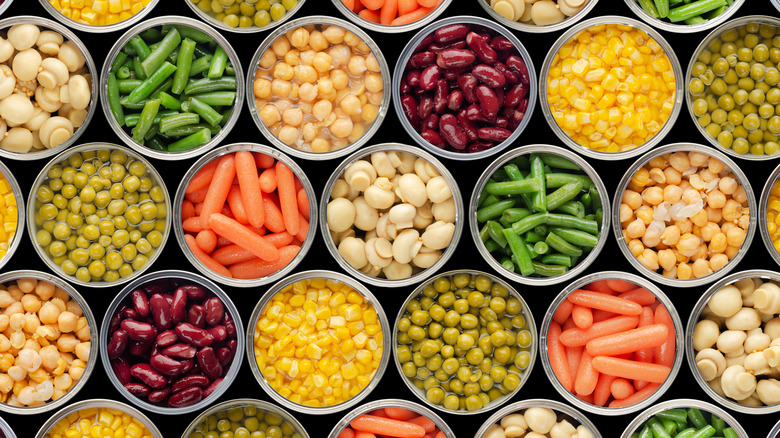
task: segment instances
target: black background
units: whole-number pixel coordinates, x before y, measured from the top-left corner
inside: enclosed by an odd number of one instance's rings
[[[442,270],[468,268],[491,272],[491,268],[477,253],[466,223],[458,249]],[[494,158],[486,158],[475,162],[444,161],[457,180],[464,199],[468,202],[478,177]],[[564,401],[549,382],[538,357],[531,378],[511,401],[533,398],[546,398]],[[87,384],[73,400],[108,398],[126,402],[125,398],[110,384],[101,364],[97,365]],[[564,286],[534,287],[514,284],[530,306],[539,327],[550,302]],[[399,398],[418,401],[401,380],[395,366],[391,361],[378,387],[365,399]],[[270,400],[253,377],[245,358],[237,378],[219,401],[242,397]],[[688,364],[684,363],[673,385],[661,400],[686,397],[712,401],[694,380]],[[545,34],[515,32],[531,54],[537,74],[549,49],[563,31]],[[563,145],[551,131],[537,105],[532,121],[514,146],[538,143]],[[610,229],[608,241],[599,258],[586,272],[590,273],[605,270],[635,271],[620,252]],[[123,31],[106,34],[94,34],[76,31],[100,69],[110,48]],[[49,270],[36,254],[26,230],[22,243],[3,271],[23,269]],[[223,33],[237,51],[244,68],[248,68],[254,52],[270,31],[251,34]],[[239,121],[224,143],[251,142],[268,144],[254,124],[245,105],[243,101]],[[662,31],[663,36],[672,44],[685,72],[694,50],[707,33],[675,34]],[[676,307],[685,325],[696,301],[708,286],[684,289],[662,286]],[[707,144],[695,127],[687,108],[683,108],[673,129],[661,144],[683,141]],[[317,236],[313,246],[296,271],[315,269],[341,270],[328,252],[321,236]],[[382,50],[392,71],[402,48],[415,32],[387,35],[368,31]],[[763,244],[757,231],[748,254],[733,271],[758,268],[778,270]],[[95,142],[121,143],[120,139],[110,129],[100,107],[78,143]],[[369,144],[388,142],[413,143],[400,124],[392,106],[380,129]],[[170,236],[162,255],[150,270],[173,269],[196,271],[184,257],[174,237]],[[491,413],[472,416],[439,413],[460,438],[472,437]],[[614,162],[587,159],[602,176],[611,198],[620,179],[633,160]],[[78,287],[89,304],[99,324],[108,305],[122,287],[102,289]],[[25,162],[2,159],[12,170],[26,196],[35,178],[48,160]],[[255,305],[267,287],[254,289],[224,288],[240,310],[245,327]],[[757,198],[776,163],[774,159],[760,162],[736,160],[749,177]],[[2,414],[19,437],[32,437],[53,412],[30,416]],[[752,438],[766,437],[780,414],[754,416],[732,412]],[[157,425],[165,437],[178,437],[198,413],[175,416],[166,416],[145,412]],[[295,414],[313,438],[325,437],[345,412],[324,416]],[[318,162],[295,159],[306,172],[319,195],[330,174],[340,160]],[[392,322],[402,303],[414,287],[396,289],[370,288],[379,299]],[[168,163],[152,159],[153,164],[164,174],[168,189],[173,196],[182,177],[196,159]],[[610,417],[587,414],[605,437],[619,437],[634,415]],[[293,18],[315,15],[343,16],[329,0],[308,0]],[[5,17],[31,15],[52,18],[36,0],[16,0],[5,13]],[[613,14],[636,17],[622,0],[601,0],[587,18]],[[148,17],[177,14],[197,18],[183,0],[162,0]],[[454,0],[442,16],[469,15],[489,17],[475,0]],[[734,17],[749,15],[779,15],[769,0],[747,0]]]

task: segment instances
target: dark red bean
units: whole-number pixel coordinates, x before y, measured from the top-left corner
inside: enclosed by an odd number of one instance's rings
[[[234,354],[237,348],[237,340],[235,339],[231,339],[226,342],[226,345]]]
[[[499,88],[504,87],[506,83],[506,79],[503,74],[493,67],[485,64],[479,64],[472,69],[472,75],[477,79],[492,88]]]
[[[128,319],[137,320],[142,319],[133,308],[126,307],[120,311],[120,318],[123,319]]]
[[[457,119],[459,123],[463,128],[469,140],[473,142],[479,140],[477,132],[477,126],[470,120],[466,116],[466,110],[460,110],[456,115]]]
[[[522,83],[518,83],[511,88],[509,90],[505,95],[504,102],[505,107],[517,107],[520,103],[528,94],[528,86]]]
[[[460,68],[470,66],[477,59],[473,52],[467,49],[456,49],[452,48],[450,49],[446,49],[440,52],[437,56],[437,65],[441,68],[445,69],[454,68]]]
[[[481,35],[471,31],[466,37],[466,41],[468,46],[481,61],[487,64],[493,64],[498,60],[498,56],[494,49],[490,47],[489,42]]]
[[[405,115],[412,126],[415,130],[419,129],[420,124],[420,120],[418,112],[418,103],[414,96],[410,95],[405,95],[401,97],[401,104]]]
[[[111,318],[109,325],[109,333],[112,333],[119,329],[122,319],[121,310],[115,313]]]
[[[472,103],[476,103],[477,101],[476,93],[475,91],[478,84],[478,80],[471,74],[467,74],[462,76],[457,79],[459,89],[461,90],[467,102]]]
[[[204,347],[197,352],[197,362],[200,369],[207,378],[214,380],[222,376],[222,366],[216,356],[215,350],[210,347]]]
[[[511,69],[516,71],[519,75],[520,81],[528,86],[530,83],[530,78],[528,70],[526,65],[524,61],[518,55],[512,55],[507,58],[506,63],[507,67]]]
[[[424,129],[420,134],[423,139],[434,146],[442,149],[446,148],[447,144],[442,138],[442,137],[436,130],[428,129]]]
[[[427,129],[431,130],[435,130],[438,129],[438,125],[439,117],[437,114],[430,114],[423,122],[422,126],[423,130]]]
[[[434,106],[434,101],[432,96],[426,94],[421,97],[418,107],[418,115],[420,120],[424,120],[428,118],[432,114]]]
[[[191,324],[200,328],[204,328],[206,324],[206,315],[205,308],[200,305],[192,305],[188,312],[188,316],[187,321]]]
[[[157,279],[146,283],[141,287],[146,294],[162,293],[167,292],[170,288],[170,281],[166,277],[161,279]]]
[[[412,93],[413,90],[411,86],[407,83],[405,79],[401,81],[400,90],[400,95],[404,95]]]
[[[428,46],[432,44],[435,41],[433,32],[423,38],[416,48],[415,47],[414,53],[417,53],[422,51],[427,50]]]
[[[171,392],[171,389],[166,387],[158,390],[152,391],[148,394],[147,399],[150,403],[161,404],[167,399]]]
[[[456,117],[451,114],[443,114],[439,120],[439,132],[445,142],[446,142],[455,149],[465,149],[468,144],[468,139],[466,134],[462,127],[459,124]]]
[[[122,385],[132,382],[132,377],[130,373],[130,365],[128,361],[121,357],[111,361],[111,366],[114,373]]]
[[[492,49],[499,51],[506,51],[515,49],[514,44],[510,40],[503,36],[496,36],[491,39],[489,44]]]
[[[482,114],[489,119],[495,118],[500,108],[502,102],[500,102],[495,92],[488,86],[482,84],[476,87],[476,93]]]
[[[436,54],[428,50],[412,55],[410,59],[409,66],[416,69],[422,69],[427,67],[435,63],[436,59]]]
[[[442,76],[449,81],[457,81],[458,78],[463,75],[470,71],[470,67],[464,67],[460,68],[453,68],[444,70]]]
[[[527,99],[523,99],[516,109],[516,113],[517,112],[525,113],[527,109],[529,100],[526,98]]]
[[[453,24],[451,25],[444,26],[434,31],[434,40],[439,43],[446,43],[459,40],[465,38],[468,33],[469,33],[470,29],[469,25],[463,24]]]
[[[163,331],[169,329],[172,325],[170,305],[169,304],[165,297],[159,294],[153,294],[149,300],[151,312],[155,325],[159,331]]]
[[[128,344],[127,350],[131,356],[140,357],[146,356],[150,350],[154,343],[154,341],[143,341],[130,340]]]
[[[170,311],[172,324],[177,324],[186,320],[187,316],[187,300],[188,298],[186,293],[182,288],[177,288],[174,293],[172,302],[170,306]]]
[[[190,387],[179,392],[172,394],[168,400],[168,407],[183,407],[192,405],[201,401],[204,396],[204,392],[202,388],[198,387]]]
[[[158,335],[155,341],[156,345],[160,347],[166,347],[172,345],[178,341],[178,337],[176,335],[174,330],[166,330]]]
[[[133,395],[140,398],[146,398],[152,390],[149,387],[141,383],[128,383],[123,385],[125,389]]]
[[[215,353],[218,360],[224,369],[228,367],[232,361],[234,354],[230,348],[226,347],[220,347]]]
[[[446,79],[440,78],[436,83],[434,93],[433,105],[433,109],[436,114],[442,114],[447,107],[447,100],[449,93],[449,87],[448,83]]]
[[[468,120],[475,122],[483,122],[492,123],[496,119],[488,119],[483,113],[479,105],[477,104],[473,104],[468,106],[465,111],[466,111],[465,115]]]
[[[149,303],[146,295],[140,288],[135,290],[130,293],[130,298],[136,312],[140,317],[144,318],[148,316],[150,312]]]
[[[507,118],[503,117],[497,117],[495,123],[497,127],[502,128],[507,128],[508,124],[509,126],[509,121]]]
[[[425,91],[433,90],[441,76],[442,71],[438,65],[431,65],[423,70],[420,75],[419,82],[419,88]],[[414,85],[410,81],[410,85]]]
[[[149,364],[143,363],[138,363],[131,366],[130,371],[131,376],[136,379],[141,381],[146,385],[154,389],[159,389],[165,387],[168,383],[167,379],[161,374],[153,369]]]
[[[185,376],[178,379],[174,382],[171,387],[171,391],[175,393],[191,387],[197,387],[204,388],[208,387],[211,382],[209,378],[201,374],[192,374],[194,375]]]
[[[447,108],[452,111],[456,111],[461,108],[465,100],[463,94],[460,90],[453,90],[448,97],[447,102]]]
[[[502,128],[498,127],[483,127],[478,130],[479,139],[497,142],[502,142],[506,140],[511,136],[512,132],[507,129]]]
[[[490,149],[495,145],[491,142],[474,142],[469,146],[468,151],[468,152],[472,153],[479,152]]]
[[[215,380],[203,391],[203,397],[205,398],[210,396],[217,388],[222,382],[224,378],[220,378]]]
[[[511,129],[515,129],[523,121],[525,113],[519,109],[515,110],[512,117],[509,122],[509,126]],[[526,100],[522,102],[527,102],[527,100]]]
[[[165,348],[160,353],[176,359],[190,359],[194,358],[197,352],[196,348],[190,345],[183,343],[178,343]]]
[[[188,285],[183,285],[178,288],[183,289],[187,295],[188,299],[193,301],[200,300],[204,299],[207,294],[205,289],[198,285],[194,284],[186,284]]]
[[[227,333],[227,337],[230,339],[236,337],[237,333],[236,326],[231,314],[226,311],[225,316],[223,323]]]
[[[466,44],[465,40],[461,40],[448,43],[434,43],[429,46],[428,49],[438,55],[441,52],[448,49],[464,49],[468,46]]]
[[[419,86],[420,80],[421,70],[412,70],[407,73],[407,74],[405,78],[406,82],[412,87],[417,87]]]
[[[185,374],[190,372],[192,370],[196,368],[193,368],[197,365],[196,361],[194,359],[191,359],[187,360],[183,360],[182,362],[183,366],[182,373],[180,374]]]
[[[175,377],[180,375],[185,372],[185,364],[182,362],[161,354],[151,355],[149,364],[152,368],[164,376]]]
[[[205,347],[211,345],[214,339],[213,336],[203,329],[195,326],[189,323],[180,323],[175,327],[175,331],[178,338],[184,342],[196,347]]]
[[[217,325],[206,329],[213,338],[215,343],[220,343],[224,342],[227,338],[227,331],[223,325]]]
[[[157,334],[157,330],[150,324],[129,319],[126,319],[121,322],[120,326],[128,335],[130,339],[143,342],[154,340]]]
[[[510,84],[515,84],[519,82],[518,76],[513,72],[503,63],[497,62],[492,66],[497,70],[503,74],[507,83]]]
[[[120,329],[116,331],[112,334],[111,338],[107,346],[108,355],[110,359],[115,359],[121,356],[124,352],[127,347],[129,339],[128,335],[125,331]]]
[[[224,306],[221,300],[217,297],[212,297],[205,301],[206,317],[206,321],[208,325],[213,326],[218,324],[222,322],[224,315]]]

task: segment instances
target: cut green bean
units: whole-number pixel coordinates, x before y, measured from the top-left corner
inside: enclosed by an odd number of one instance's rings
[[[583,187],[588,188],[594,187],[594,184],[588,176],[576,174],[556,173],[548,173],[545,175],[546,185],[548,189],[559,188],[569,183],[580,181],[583,185]]]
[[[714,428],[716,433],[720,434],[726,426],[726,424],[724,420],[719,417],[715,415],[711,415],[711,424]]]
[[[550,248],[548,244],[543,241],[539,241],[539,242],[534,243],[533,248],[535,253],[539,255],[544,255],[548,253]]]
[[[119,126],[124,126],[125,122],[124,111],[120,102],[120,92],[116,77],[113,73],[109,73],[107,84],[107,92],[109,101],[109,105],[111,112]]]
[[[578,218],[583,218],[585,215],[585,207],[582,202],[578,201],[571,200],[566,202],[558,207],[556,210],[558,212],[563,213],[574,216]]]
[[[658,18],[659,16],[658,12],[653,1],[654,0],[638,0],[640,5],[645,12],[653,18]]]
[[[528,216],[514,223],[512,227],[515,233],[522,234],[533,229],[537,226],[546,223],[547,218],[547,214],[543,213],[537,213]]]
[[[172,137],[183,137],[188,136],[197,132],[205,128],[211,131],[212,135],[216,134],[222,129],[218,126],[214,126],[203,123],[197,123],[197,124],[181,126],[176,128],[173,128],[165,132],[165,135]]]
[[[686,428],[677,433],[674,437],[675,438],[692,438],[695,434],[697,429],[693,428]]]
[[[179,100],[169,94],[165,92],[159,92],[156,97],[161,98],[161,105],[169,109],[177,111],[181,110],[181,104]]]
[[[151,51],[147,45],[144,41],[139,35],[136,35],[129,40],[129,44],[133,47],[137,56],[139,57],[141,61],[145,60],[151,53]]]
[[[169,152],[180,152],[190,150],[209,142],[211,139],[211,131],[205,127],[204,129],[171,144],[167,147]]]
[[[598,237],[583,231],[569,228],[553,227],[551,231],[562,238],[566,241],[576,246],[590,248],[595,247],[598,243]]]
[[[510,272],[514,272],[515,265],[514,264],[510,258],[506,257],[505,257],[501,259],[500,263],[502,267]]]
[[[541,157],[536,155],[531,157],[531,170],[529,179],[539,181],[540,186],[539,190],[535,192],[531,195],[531,199],[533,210],[537,212],[546,212],[548,209],[548,203],[546,191],[546,182],[545,177],[544,164]]]
[[[501,216],[505,210],[514,206],[516,202],[512,199],[508,199],[506,200],[500,201],[482,208],[477,211],[477,218],[478,222],[482,223],[487,221]]]
[[[196,124],[201,120],[197,113],[182,113],[164,117],[160,120],[159,127],[159,132],[163,133],[167,133],[169,130],[183,126]]]
[[[164,83],[168,77],[172,75],[176,69],[175,66],[165,61],[153,74],[146,79],[132,92],[128,96],[128,100],[132,103],[136,103],[148,97],[158,87]]]
[[[546,237],[545,242],[548,246],[557,251],[565,255],[570,256],[579,256],[583,253],[581,249],[574,245],[568,242],[554,232],[550,232]]]
[[[727,427],[722,430],[723,437],[726,438],[738,438],[738,435],[734,429],[730,427]]]
[[[218,125],[222,119],[222,115],[215,110],[209,105],[204,103],[199,99],[194,97],[190,97],[188,101],[190,109],[199,115],[208,123],[212,125]]]
[[[514,181],[498,182],[486,185],[487,193],[499,196],[514,195],[525,193],[533,193],[541,189],[541,182],[537,179],[526,179],[518,181]]]
[[[670,434],[666,430],[663,425],[658,418],[654,417],[647,421],[647,423],[651,430],[655,438],[671,438]]]
[[[669,12],[669,0],[654,0],[655,7],[659,18],[665,18],[668,16]]]
[[[110,70],[110,74],[111,73],[117,74],[118,70],[123,66],[125,62],[128,58],[128,55],[125,53],[120,51],[117,55],[112,63]]]
[[[213,106],[233,106],[236,96],[236,92],[223,91],[218,92],[214,92],[199,94],[197,97],[199,101],[208,105]]]
[[[140,119],[140,113],[136,113],[132,114],[127,114],[125,117],[125,126],[131,128],[137,125]],[[166,110],[162,111],[159,111],[155,117],[153,123],[158,125],[162,117],[178,113],[175,111]]]
[[[535,272],[530,253],[523,238],[511,229],[504,229],[503,232],[504,236],[513,255],[513,259],[518,266],[520,270],[521,275],[526,276],[530,276]]]
[[[694,438],[709,438],[713,436],[717,433],[716,429],[711,425],[706,425],[706,426],[696,431],[696,433],[691,437]]]
[[[204,32],[195,28],[189,26],[179,25],[172,26],[178,31],[182,38],[188,38],[202,44],[213,43],[216,41],[213,38]]]
[[[549,195],[547,197],[547,207],[551,210],[555,210],[561,205],[571,200],[579,195],[583,187],[581,181],[574,181],[576,182],[569,183],[559,188]]]
[[[188,82],[193,61],[193,55],[196,44],[192,39],[186,38],[180,43],[179,56],[177,60],[177,68],[172,85],[171,91],[175,94],[181,94]]]
[[[580,166],[575,163],[567,158],[556,154],[546,153],[542,153],[538,155],[542,158],[544,163],[552,168],[564,169],[568,170],[581,171]]]
[[[486,225],[487,225],[487,229],[490,236],[498,245],[502,247],[506,247],[507,242],[503,234],[503,228],[498,222],[492,221],[488,221]]]
[[[697,430],[706,427],[707,423],[703,415],[699,409],[695,408],[689,408],[687,411],[687,415],[688,419],[693,425]]]
[[[212,79],[216,79],[222,77],[228,60],[227,55],[224,49],[220,46],[218,46],[212,59],[212,61],[208,71],[208,78]]]
[[[683,409],[668,409],[670,410],[663,411],[656,414],[659,418],[671,420],[677,422],[687,422],[687,412]]]
[[[534,272],[540,276],[545,277],[552,277],[559,276],[565,274],[568,270],[567,266],[560,265],[556,265],[546,264],[534,261],[532,261],[532,267],[534,268]]]
[[[133,65],[132,70],[137,78],[143,80],[147,79],[147,75],[144,70],[142,64],[142,62],[136,55],[133,59]]]
[[[118,93],[126,94],[130,93],[143,82],[139,79],[117,79]]]
[[[530,215],[531,211],[527,209],[523,208],[507,208],[501,215],[502,220],[504,220],[509,223],[513,223],[518,221]]]
[[[553,265],[558,265],[563,266],[569,268],[573,265],[571,257],[561,254],[546,254],[541,260],[542,264]]]
[[[481,199],[479,206],[481,207],[486,206],[488,206],[497,203],[500,199],[497,197],[493,195],[488,195]]]
[[[129,66],[123,65],[118,69],[117,74],[117,78],[120,79],[127,79],[131,77],[131,71]]]
[[[699,0],[670,10],[667,17],[672,23],[676,23],[707,13],[727,4],[725,0]]]
[[[163,63],[167,63],[166,58],[178,47],[181,42],[181,36],[177,30],[173,29],[165,35],[162,41],[159,42],[157,47],[144,59],[142,64],[145,74],[149,76],[156,72]]]
[[[158,112],[161,103],[160,99],[153,99],[146,103],[141,113],[139,121],[133,130],[132,139],[138,143],[143,143],[144,137],[149,129],[153,126],[154,119]]]
[[[233,76],[225,76],[217,79],[211,79],[207,78],[195,80],[190,80],[183,92],[190,95],[197,95],[202,93],[218,91],[229,91],[237,89],[237,79]]]
[[[523,234],[523,235],[526,242],[529,243],[536,244],[534,243],[540,242],[544,240],[544,237],[538,234],[533,231],[529,231]]]

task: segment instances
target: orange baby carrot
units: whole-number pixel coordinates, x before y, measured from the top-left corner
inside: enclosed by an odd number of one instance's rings
[[[599,337],[621,332],[635,328],[638,323],[638,317],[634,316],[619,316],[593,324],[587,329],[574,328],[563,332],[560,338],[563,345],[569,347],[584,346],[592,339]]]
[[[262,197],[255,159],[251,152],[247,151],[238,151],[235,156],[236,172],[239,182],[241,199],[245,210],[248,223],[256,227],[263,227],[264,217],[264,213]]]
[[[350,428],[345,428],[339,433],[338,438],[354,438],[355,436],[355,432]]]
[[[654,362],[669,367],[673,366],[675,358],[676,348],[676,333],[674,324],[668,311],[663,305],[659,305],[655,310],[654,317],[654,324],[662,324],[666,326],[668,330],[666,342],[656,347],[654,351]]]
[[[244,224],[248,224],[248,220],[246,210],[242,198],[242,192],[239,186],[233,185],[230,190],[228,194],[227,202],[230,210],[233,215],[238,222]]]
[[[618,314],[598,309],[594,309],[592,310],[593,320],[595,322],[599,322],[618,316]]]
[[[265,169],[271,167],[275,164],[275,158],[269,155],[263,153],[257,152],[252,152],[255,162],[257,168]]]
[[[660,345],[666,341],[668,332],[667,327],[662,324],[654,324],[645,327],[641,327],[623,332],[600,337],[591,340],[587,343],[586,348],[589,354],[596,356],[602,355],[611,356],[634,352],[647,347],[655,347]]]
[[[572,318],[568,318],[564,324],[562,326],[562,331],[570,330],[571,329],[576,328],[576,324],[575,324],[573,319]]]
[[[399,16],[403,16],[412,12],[419,8],[419,4],[418,4],[417,0],[398,0],[397,8],[397,12]]]
[[[583,351],[584,351],[584,347],[565,347],[566,354],[569,366],[570,372],[572,377],[576,376]]]
[[[253,253],[236,244],[231,244],[229,245],[215,250],[212,255],[213,258],[220,263],[226,266],[245,261],[250,260],[256,256]],[[294,237],[285,231],[280,233],[277,233],[265,235],[264,239],[276,247],[281,248],[292,243]]]
[[[624,399],[630,396],[636,392],[633,386],[628,380],[621,378],[617,378],[612,381],[610,388],[611,393],[614,398],[620,400]]]
[[[298,233],[294,236],[303,243],[308,235],[309,223],[299,212],[298,217],[299,224]]]
[[[219,274],[229,278],[232,277],[231,272],[224,266],[217,262],[207,254],[202,251],[198,246],[195,237],[185,233],[185,240],[188,246],[198,260],[208,268]]]
[[[389,418],[403,421],[407,421],[420,415],[408,409],[397,407],[386,407],[385,412]]]
[[[277,184],[276,167],[269,167],[260,174],[259,178],[259,182],[261,190],[265,193],[271,193],[277,190]]]
[[[641,380],[657,383],[662,383],[668,376],[671,370],[670,367],[658,364],[651,364],[630,360],[605,356],[595,356],[592,361],[593,367],[596,371],[607,374],[628,379]]]
[[[210,254],[213,252],[216,246],[217,240],[216,234],[211,230],[202,230],[197,234],[196,239],[197,244],[205,253]]]
[[[282,213],[270,194],[263,194],[265,217],[264,226],[273,233],[284,231],[286,230]]]
[[[432,8],[433,8],[438,5],[439,1],[440,0],[417,0],[418,4],[423,7]]]
[[[656,301],[655,295],[646,289],[641,287],[619,294],[618,297],[620,298],[629,300],[641,305],[644,306],[650,305]]]
[[[585,289],[590,291],[599,292],[611,295],[617,295],[617,293],[610,288],[606,280],[597,280],[588,284]]]
[[[356,0],[341,0],[344,5],[351,10],[354,9]],[[259,165],[258,167],[260,167]],[[354,436],[354,433],[353,434]]]
[[[295,189],[295,176],[290,168],[282,162],[278,160],[276,167],[279,199],[286,230],[293,235],[298,234],[299,224],[298,213],[297,192]]]
[[[637,286],[632,282],[620,279],[607,279],[606,282],[609,287],[613,290],[620,293],[627,292],[636,288]]]
[[[435,438],[446,438],[446,436],[443,431],[438,431],[435,436]]]
[[[385,3],[381,9],[380,16],[380,23],[384,25],[389,25],[395,17],[396,18],[398,11],[398,0],[386,0]]]
[[[197,216],[200,216],[203,206],[203,203],[201,202],[199,203],[195,203],[194,206],[195,211],[196,215]],[[198,217],[198,218],[199,221],[199,217]]]
[[[254,258],[250,260],[231,265],[228,269],[234,278],[245,279],[254,279],[268,276],[275,273],[290,263],[295,257],[300,250],[300,246],[288,245],[278,250],[280,255],[277,260],[270,262]]]
[[[355,433],[355,438],[376,438],[376,435],[372,433],[368,432],[365,432],[359,431]]]
[[[306,193],[305,189],[302,188],[297,190],[297,199],[298,209],[301,214],[303,214],[304,218],[309,219],[310,217],[310,209],[308,197]]]
[[[572,376],[564,347],[560,342],[561,328],[558,323],[552,321],[547,336],[547,340],[548,356],[553,370],[557,378],[566,389],[571,392],[574,386],[573,376]]]
[[[598,382],[599,375],[598,370],[595,369],[593,362],[594,358],[584,351],[581,358],[574,385],[575,392],[579,395],[588,395],[593,393]]]
[[[380,18],[380,13],[377,11],[366,8],[366,9],[361,10],[358,14],[360,17],[364,19],[373,23],[380,23],[381,17]]]
[[[602,406],[606,405],[609,400],[611,393],[610,386],[615,379],[615,377],[604,374],[600,374],[598,381],[593,393],[594,399],[593,404],[598,406]]]
[[[635,404],[645,399],[651,395],[660,387],[660,383],[651,383],[641,390],[638,391],[626,398],[621,400],[613,400],[609,405],[610,408],[616,408],[630,406]]]
[[[271,244],[263,237],[255,233],[240,223],[221,214],[212,214],[209,223],[216,233],[225,237],[242,247],[248,250],[261,259],[267,261],[273,261],[279,259],[279,253],[277,248]]]
[[[235,177],[235,162],[233,154],[229,154],[221,158],[215,172],[208,190],[201,215],[201,225],[205,230],[210,228],[209,222],[211,215],[218,213],[222,208],[227,198],[232,185],[233,178]]]
[[[585,329],[589,327],[593,324],[593,314],[590,308],[578,305],[574,305],[572,311],[572,318],[576,326],[580,328]]]
[[[430,434],[434,433],[437,429],[435,423],[427,417],[423,416],[417,416],[417,417],[407,420],[407,422],[415,424],[422,426],[426,433]]]
[[[185,195],[199,190],[208,187],[216,170],[219,160],[212,160],[197,172],[193,177],[185,190]]]
[[[185,199],[190,201],[194,204],[203,203],[208,193],[208,186],[195,191],[185,195]]]
[[[401,25],[411,23],[423,18],[429,13],[431,12],[432,8],[420,7],[412,12],[400,16],[392,21],[390,25]],[[399,1],[399,10],[400,8],[400,0]]]
[[[653,362],[653,353],[654,349],[649,346],[644,347],[644,348],[637,350],[635,355],[635,359],[639,361],[648,363]],[[644,327],[649,326],[654,324],[654,317],[652,309],[648,307],[643,307],[643,313],[640,315],[638,327]]]
[[[366,8],[370,10],[378,10],[385,4],[385,0],[360,0],[360,1],[365,7]]]
[[[556,310],[553,316],[553,320],[560,324],[562,324],[568,319],[572,312],[573,304],[567,300],[563,300]]]
[[[567,299],[574,304],[608,311],[625,315],[638,315],[642,313],[642,307],[638,304],[632,301],[626,300],[609,295],[597,292],[582,290],[576,290],[569,295]]]
[[[203,230],[200,224],[200,217],[192,217],[183,221],[182,226],[185,231],[193,233],[198,233]]]
[[[584,402],[588,404],[594,404],[594,396],[592,392],[591,394],[585,395],[575,394],[576,397]]]
[[[188,200],[184,200],[182,204],[181,221],[185,220],[191,217],[196,216],[194,204],[192,202]]]
[[[227,239],[221,236],[217,236],[217,242],[216,249],[219,249],[228,246],[232,245],[234,244]]]
[[[377,409],[370,412],[369,415],[371,415],[383,417],[387,417],[387,414],[386,414],[384,409],[382,408],[378,409]]]
[[[385,418],[367,415],[361,415],[349,424],[354,430],[399,438],[421,438],[425,435],[425,431],[423,427],[419,425],[396,420],[389,418]]]

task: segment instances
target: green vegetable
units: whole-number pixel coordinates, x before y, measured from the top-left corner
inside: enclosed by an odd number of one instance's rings
[[[518,266],[520,270],[521,275],[526,276],[532,275],[535,271],[530,254],[522,237],[511,229],[504,229],[503,232],[505,238],[513,255],[513,259]]]
[[[670,10],[667,17],[671,22],[675,23],[701,15],[726,5],[726,0],[699,0]]]
[[[201,130],[184,138],[173,143],[168,146],[168,152],[180,152],[193,149],[206,143],[211,140],[211,132],[207,127]]]
[[[210,106],[204,103],[199,99],[192,96],[188,101],[190,109],[199,115],[208,123],[212,125],[218,125],[222,119],[222,115],[220,114]]]
[[[196,124],[201,120],[198,114],[190,113],[182,113],[167,116],[161,119],[159,126],[159,132],[166,133],[171,130],[179,127]]]
[[[516,202],[512,199],[507,199],[487,206],[482,208],[477,211],[477,220],[481,223],[501,216],[505,210],[514,206]]]
[[[212,79],[206,78],[198,80],[190,80],[187,86],[184,90],[184,93],[190,95],[196,95],[203,93],[217,91],[228,91],[237,89],[237,82],[235,76],[224,76],[217,79]]]
[[[142,64],[145,74],[149,76],[159,68],[163,63],[167,62],[166,59],[179,45],[181,41],[181,37],[178,31],[174,29],[167,33],[161,42],[159,42],[157,47],[143,60]]]
[[[124,113],[121,105],[119,101],[119,87],[114,73],[109,73],[107,85],[109,104],[110,110],[120,127],[124,125],[125,123]]]
[[[182,41],[177,62],[177,69],[172,86],[171,91],[175,94],[180,94],[184,91],[188,81],[193,59],[193,55],[196,44],[193,40],[186,38]]]
[[[208,78],[212,79],[216,79],[222,77],[227,64],[227,55],[220,45],[216,50],[211,63],[210,67],[208,71]]]
[[[138,123],[133,130],[132,137],[134,141],[143,144],[144,137],[149,129],[153,126],[154,119],[158,112],[161,103],[161,99],[153,99],[146,103],[143,109]]]

